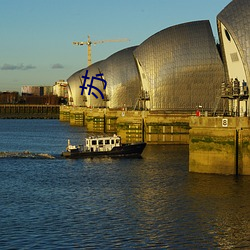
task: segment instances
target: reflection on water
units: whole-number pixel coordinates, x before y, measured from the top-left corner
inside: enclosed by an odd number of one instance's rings
[[[231,176],[207,175],[188,173],[188,146],[166,146],[147,145],[142,159],[118,159],[104,158],[71,160],[58,157],[54,159],[4,157],[0,159],[0,211],[0,245],[1,249],[146,249],[215,249],[250,248],[250,201],[249,197],[250,185],[250,178],[246,176],[238,178]],[[49,155],[59,155],[64,148],[67,138],[73,138],[76,142],[84,137],[84,129],[70,127],[57,121],[20,121],[0,121],[1,131],[0,152],[5,152],[8,143],[11,152],[24,149],[33,152],[44,152]],[[23,131],[20,135],[16,132],[17,127]],[[31,128],[27,131],[28,123]]]
[[[223,176],[215,175],[189,174],[187,193],[190,200],[193,199],[193,209],[198,209],[199,211],[198,215],[202,221],[207,221],[207,225],[212,223],[211,234],[213,234],[214,240],[221,247],[226,246],[232,248],[236,247],[243,248],[243,247],[250,248],[250,202],[249,198],[250,184],[250,178],[246,176],[244,177]]]

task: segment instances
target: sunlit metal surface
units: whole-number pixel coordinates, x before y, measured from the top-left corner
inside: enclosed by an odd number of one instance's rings
[[[93,88],[88,87],[90,86],[92,77],[96,77],[97,74],[100,74],[100,70],[99,67],[102,61],[99,61],[82,70],[80,73],[81,81],[80,85],[84,85],[84,78],[81,77],[86,75],[86,70],[88,70],[88,72],[87,77],[90,78],[86,80],[85,84],[85,88],[86,88],[83,93],[83,96],[85,96],[85,106],[90,107],[106,107],[106,90],[104,89],[104,85],[102,81],[94,80],[93,81],[92,85],[100,90],[104,96],[104,100],[98,91]],[[78,88],[79,95],[81,95],[82,87],[81,89],[79,85]],[[108,85],[106,88],[107,89]]]
[[[80,95],[81,91],[82,90],[78,87],[81,85],[81,72],[84,70],[82,69],[80,70],[79,70],[73,74],[67,79],[68,85],[69,103],[69,105],[78,106],[85,106],[86,97],[84,95]]]
[[[218,90],[221,84],[224,80],[224,70],[222,62],[218,52],[216,46],[209,21],[198,21],[178,25],[165,29],[155,34],[143,42],[134,52],[142,80],[143,89],[149,92],[150,100],[146,106],[152,110],[160,110],[183,111],[195,109],[198,105],[202,105],[203,108],[208,110],[213,108]]]
[[[107,97],[109,101],[107,103],[107,107],[112,108],[119,108],[124,107],[130,108],[134,107],[139,96],[141,88],[141,82],[139,78],[139,74],[136,65],[133,55],[133,51],[137,47],[135,46],[117,52],[109,57],[100,64],[100,71],[104,74],[104,78],[107,82]]]
[[[69,84],[69,95],[73,101],[72,105],[78,106],[97,107],[122,108],[124,107],[128,108],[132,108],[135,106],[140,94],[141,88],[141,83],[133,54],[133,52],[136,46],[116,52],[105,60],[96,63],[84,69],[77,71],[67,80]],[[101,90],[104,96],[104,100],[97,91],[94,90],[89,93],[89,88],[86,86],[90,85],[91,78],[93,76],[100,73],[104,75],[102,77],[107,83],[106,89],[104,90],[103,82],[95,80],[93,83],[94,86]],[[86,88],[84,92],[82,96],[80,86],[82,85],[84,80],[81,76],[85,76],[86,70],[88,70],[88,76],[90,79],[87,79],[85,84]],[[97,99],[92,93],[93,91],[98,97]]]
[[[250,82],[250,7],[249,0],[234,0],[228,5],[218,14],[217,18],[218,22],[222,22],[232,36],[232,38],[237,45],[237,47],[244,62],[248,82]],[[221,34],[224,31],[219,30],[219,34],[221,38]]]
[[[250,7],[249,0],[234,0],[229,4],[218,14],[217,19],[218,29],[220,41],[222,46],[222,50],[223,60],[225,64],[227,79],[229,83],[231,78],[235,79],[236,77],[242,84],[242,81],[246,81],[249,88],[250,78]],[[250,102],[248,102],[248,106],[246,109],[246,103],[241,101],[240,106],[240,115],[245,115],[246,111],[249,117],[250,114]],[[235,99],[233,106],[235,107],[238,105]]]

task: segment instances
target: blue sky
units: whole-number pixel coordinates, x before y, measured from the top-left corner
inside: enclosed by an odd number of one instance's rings
[[[161,30],[181,23],[200,20],[210,20],[215,38],[217,37],[216,16],[232,0],[106,0],[97,0],[93,1],[87,0],[0,0],[0,91],[20,91],[22,85],[53,85],[56,80],[66,79],[76,71],[87,66],[87,46],[73,46],[72,41],[86,41],[89,33],[92,40],[104,40],[124,38],[128,38],[130,42],[105,43],[92,46],[92,63],[104,59],[116,52],[127,47],[138,45],[152,35]]]

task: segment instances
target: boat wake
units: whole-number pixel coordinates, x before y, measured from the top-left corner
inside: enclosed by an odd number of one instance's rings
[[[24,151],[22,152],[0,152],[0,158],[22,158],[39,159],[55,159],[55,157],[49,154],[43,153],[33,153],[28,151]]]

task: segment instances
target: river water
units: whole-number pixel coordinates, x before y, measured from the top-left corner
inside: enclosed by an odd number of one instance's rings
[[[80,127],[72,127],[57,120],[0,120],[0,249],[232,249],[237,248],[250,249],[250,177],[242,177],[194,174],[188,172],[188,146],[175,146],[147,145],[141,159],[113,159],[109,158],[97,159],[83,159],[73,160],[60,158],[60,154],[65,148],[69,137],[73,143],[79,144],[86,135],[85,129]]]

